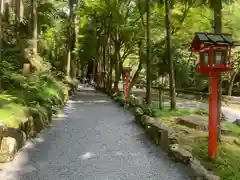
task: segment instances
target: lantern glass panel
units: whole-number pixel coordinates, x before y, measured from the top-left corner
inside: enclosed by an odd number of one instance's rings
[[[214,51],[214,64],[221,65],[219,64],[224,64],[222,65],[226,64],[226,53],[227,55],[226,51],[221,51],[217,50],[219,51]]]
[[[209,53],[207,52],[203,52],[199,55],[201,56],[201,60],[203,61],[201,63],[203,66],[207,65],[205,66],[209,65]]]

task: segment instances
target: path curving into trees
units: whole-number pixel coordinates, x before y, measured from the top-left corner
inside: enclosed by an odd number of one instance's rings
[[[128,111],[115,105],[110,98],[91,89],[86,89],[77,93],[69,102],[65,108],[65,112],[64,116],[56,118],[50,128],[45,131],[41,136],[30,142],[27,145],[17,156],[14,161],[1,166],[0,176],[0,180],[97,180],[187,180],[189,179],[184,168],[180,165],[175,164],[169,160],[167,156],[162,150],[151,143],[146,137],[142,129],[135,124],[133,116]]]

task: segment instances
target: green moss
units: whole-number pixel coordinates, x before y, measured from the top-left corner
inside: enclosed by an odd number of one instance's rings
[[[239,126],[235,124],[229,123],[225,122],[227,123],[225,123],[227,128],[231,131],[236,134],[240,134],[240,127]]]
[[[9,104],[1,108],[0,109],[0,120],[4,122],[8,127],[11,127],[16,128],[20,126],[18,125],[22,122],[27,120],[27,116],[25,112],[26,112],[26,107],[22,106],[23,105],[13,103],[9,103]]]
[[[201,139],[199,138],[196,142],[194,147],[192,151],[193,151],[193,154],[199,158],[205,167],[206,167],[210,170],[211,170],[223,180],[239,180],[240,178],[240,148],[231,141],[224,141],[218,144],[218,156],[216,160],[214,161],[210,161],[207,159],[208,151],[208,147],[207,138]]]
[[[123,100],[125,99],[124,95],[122,95],[117,98]]]
[[[200,115],[208,115],[208,110],[202,109],[201,108],[197,109],[189,108],[190,109],[184,108],[178,108],[177,110],[171,111],[169,107],[170,106],[164,106],[163,109],[159,109],[159,105],[158,103],[154,103],[150,105],[150,109],[153,111],[153,116],[156,117],[162,117],[179,116],[184,116],[193,114]]]
[[[26,79],[23,83],[18,82],[20,78],[14,79],[13,84],[19,84],[15,88],[11,88],[0,95],[0,120],[4,121],[8,127],[18,127],[21,122],[27,120],[31,116],[36,116],[36,112],[32,111],[33,108],[37,109],[38,117],[46,118],[40,110],[41,108],[46,109],[51,109],[54,113],[63,106],[66,101],[68,97],[68,90],[67,85],[65,85],[60,81],[50,74],[33,74]]]
[[[196,110],[188,109],[179,109],[172,111],[166,107],[162,108],[164,109],[159,109],[158,104],[152,104],[150,107],[151,111],[152,110],[154,118],[155,117],[162,117],[177,116],[183,116],[193,114],[195,114]]]

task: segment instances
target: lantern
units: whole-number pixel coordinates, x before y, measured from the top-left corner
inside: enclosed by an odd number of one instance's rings
[[[199,54],[199,65],[196,70],[198,72],[208,72],[217,71],[221,72],[228,71],[232,70],[230,60],[231,47],[232,47],[234,42],[233,41],[231,35],[227,34],[217,34],[200,32],[195,34],[195,37],[192,43],[190,50],[194,52],[198,52]]]
[[[208,129],[209,133],[208,140],[208,155],[209,159],[215,159],[217,155],[217,131],[218,109],[218,74],[221,72],[228,71],[232,70],[230,60],[231,48],[233,45],[233,41],[231,35],[225,34],[221,34],[205,33],[199,32],[201,33],[196,33],[190,49],[191,51],[199,53],[199,65],[196,70],[198,72],[208,72],[209,78],[209,112]]]
[[[123,67],[123,72],[124,74],[129,73],[131,72],[132,68],[130,67]]]

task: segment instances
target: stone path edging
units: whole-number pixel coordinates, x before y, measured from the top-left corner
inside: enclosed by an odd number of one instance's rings
[[[188,151],[184,150],[178,142],[176,138],[172,136],[168,128],[162,123],[156,123],[154,119],[148,115],[146,115],[145,110],[143,106],[143,101],[141,97],[130,96],[128,100],[120,99],[117,96],[117,94],[113,94],[109,96],[116,101],[120,106],[127,107],[132,111],[136,122],[143,127],[147,135],[153,140],[156,145],[160,145],[163,149],[167,151],[169,156],[173,161],[178,162],[184,164],[189,167],[190,173],[190,178],[197,180],[220,180],[220,178],[209,171],[202,165],[201,165],[200,161],[193,157],[193,155]],[[106,93],[103,89],[97,88],[96,89]]]
[[[0,163],[4,163],[12,161],[20,149],[21,149],[25,146],[27,139],[30,139],[35,137],[44,130],[47,126],[47,125],[51,123],[52,117],[53,115],[52,108],[48,108],[46,114],[47,112],[47,117],[44,118],[44,120],[40,120],[39,117],[31,117],[24,122],[20,124],[18,128],[10,128],[5,125],[1,120],[0,123]],[[69,91],[69,96],[73,95],[76,89],[75,89]],[[64,102],[65,105],[68,102]]]

